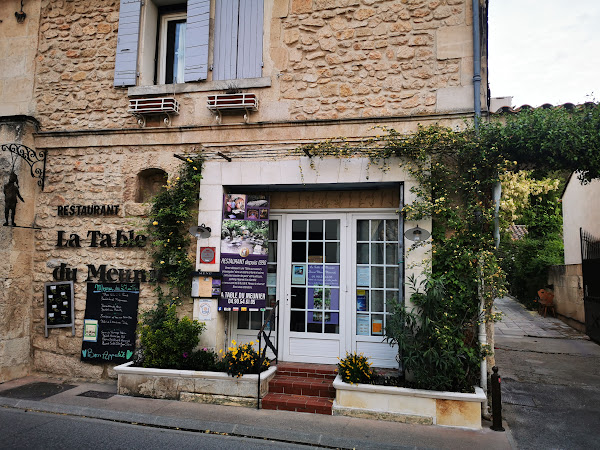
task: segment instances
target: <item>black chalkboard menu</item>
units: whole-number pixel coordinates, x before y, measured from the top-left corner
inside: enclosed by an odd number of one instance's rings
[[[67,282],[55,282],[45,283],[44,297],[45,301],[45,337],[48,337],[48,328],[71,327],[73,336],[75,335],[74,320],[74,307],[73,284],[72,280]]]
[[[123,363],[131,360],[135,347],[138,303],[139,297],[139,283],[88,283],[81,358],[82,361],[100,363]]]

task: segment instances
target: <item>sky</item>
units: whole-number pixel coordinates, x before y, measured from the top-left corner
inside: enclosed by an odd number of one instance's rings
[[[514,96],[512,106],[516,107],[526,104],[536,107],[546,103],[557,105],[568,102],[579,104],[588,101],[600,101],[600,0],[489,0],[489,80],[492,97]]]

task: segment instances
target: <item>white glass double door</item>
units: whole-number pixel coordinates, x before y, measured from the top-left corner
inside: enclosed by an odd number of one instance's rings
[[[376,212],[330,213],[276,213],[270,218],[268,281],[268,308],[279,299],[279,317],[276,325],[279,359],[285,361],[336,364],[345,353],[355,351],[362,352],[378,367],[397,367],[395,348],[391,348],[384,340],[384,332],[389,312],[388,301],[401,299],[402,279],[401,263],[402,259],[400,225],[396,212]],[[264,320],[266,312],[235,312],[233,319],[234,338],[240,342],[255,340],[257,332]]]

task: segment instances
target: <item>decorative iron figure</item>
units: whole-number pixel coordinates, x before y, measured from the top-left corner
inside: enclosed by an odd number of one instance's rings
[[[18,180],[17,175],[12,171],[9,177],[9,181],[4,185],[5,207],[5,221],[4,226],[9,226],[9,218],[11,210],[12,212],[12,217],[11,226],[16,226],[15,221],[15,217],[17,201],[19,199],[23,202],[25,201],[20,194],[18,184]]]

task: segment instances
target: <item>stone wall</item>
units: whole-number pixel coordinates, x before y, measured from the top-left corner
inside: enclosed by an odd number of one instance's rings
[[[581,331],[585,331],[585,317],[582,267],[581,264],[550,266],[548,283],[554,286],[554,292],[555,296],[554,301],[557,313],[566,318],[568,323],[575,328]]]
[[[150,269],[149,248],[112,248],[90,247],[91,239],[87,232],[94,230],[109,234],[114,244],[117,230],[145,235],[147,206],[135,202],[137,175],[142,170],[152,168],[161,169],[172,175],[179,164],[172,152],[147,149],[142,153],[137,148],[121,147],[103,148],[55,148],[49,150],[46,189],[39,196],[37,204],[37,225],[42,228],[37,232],[33,260],[32,352],[34,370],[50,373],[65,374],[77,377],[96,378],[114,376],[110,365],[97,365],[80,362],[84,314],[86,306],[86,279],[88,275],[88,264],[93,264],[97,268],[104,264],[106,268],[127,269]],[[44,283],[53,281],[53,272],[61,263],[72,269],[77,268],[77,278],[74,286],[75,296],[75,325],[76,335],[72,337],[70,328],[49,329],[49,338],[44,338]],[[118,215],[72,216],[58,215],[58,207],[68,205],[120,205]],[[139,310],[145,310],[154,305],[156,298],[153,285],[147,282],[141,282]],[[81,247],[57,247],[59,231],[64,231],[65,240],[75,233],[79,236]],[[191,314],[192,303],[188,299],[179,312]]]
[[[472,75],[472,45],[469,2],[462,0],[411,0],[407,1],[359,0],[292,0],[291,13],[282,22],[281,38],[287,53],[287,64],[281,68],[281,97],[291,101],[290,112],[291,119],[331,119],[347,117],[397,116],[433,113],[443,110],[472,110],[472,94],[468,90]]]
[[[119,16],[119,0],[107,0],[93,2],[86,0],[43,0],[41,6],[41,19],[36,74],[35,96],[37,101],[37,114],[44,129],[119,128],[126,126],[135,126],[135,121],[131,115],[127,113],[127,98],[124,90],[113,89],[114,68]]]
[[[24,10],[26,17],[22,23],[18,23],[15,16],[15,11],[20,11],[19,2],[13,1],[0,1],[0,17],[2,21],[0,28],[0,116],[25,115],[32,115],[35,110],[35,104],[33,100],[33,89],[35,73],[34,69],[37,50],[40,5],[39,0],[25,1]]]
[[[470,1],[464,0],[265,0],[264,59],[263,77],[257,85],[243,90],[257,94],[260,108],[249,116],[252,122],[324,119],[413,116],[451,112],[468,112],[473,110],[472,74],[473,53]],[[44,129],[136,128],[136,120],[128,111],[129,90],[113,87],[114,67],[118,27],[119,1],[59,0],[42,0],[35,92],[37,111]],[[212,125],[216,117],[205,107],[209,91],[221,93],[226,83],[212,83],[210,71],[208,81],[165,86],[151,86],[142,91],[152,95],[175,96],[181,105],[180,114],[173,117],[173,126]],[[223,123],[243,122],[243,112],[224,115]],[[148,126],[157,127],[165,126],[155,117],[149,117]],[[486,86],[485,71],[482,86]]]
[[[17,200],[14,218],[18,227],[0,226],[0,383],[26,375],[29,370],[30,356],[32,277],[32,256],[34,249],[34,231],[31,227],[35,224],[34,207],[40,188],[37,184],[37,180],[31,176],[29,165],[21,158],[3,148],[0,154],[0,184],[4,187],[9,181],[9,177],[12,170],[17,175],[19,193],[24,201]],[[0,144],[16,143],[32,147],[32,133],[36,124],[24,118],[12,121],[0,121]],[[6,204],[4,190],[0,189],[1,206],[0,215],[3,225],[5,221],[4,213]]]

